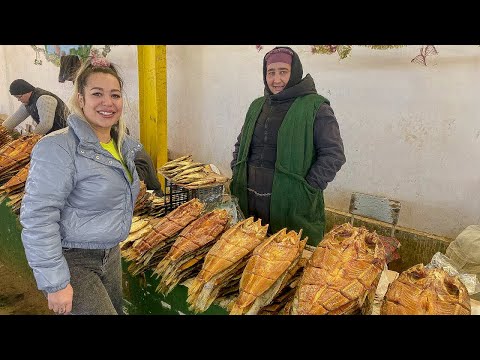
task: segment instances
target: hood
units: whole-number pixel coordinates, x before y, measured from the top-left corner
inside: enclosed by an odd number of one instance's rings
[[[285,89],[277,94],[272,94],[269,90],[267,85],[265,92],[265,96],[270,96],[270,100],[276,102],[281,102],[286,101],[290,99],[306,95],[313,94],[317,94],[314,81],[310,74],[307,74],[304,79],[303,79],[298,83],[290,87]]]
[[[280,46],[273,49],[284,48],[290,50],[293,54],[291,68],[291,75],[288,83],[285,88],[282,92],[293,86],[297,84],[302,80],[303,72],[303,67],[299,57],[297,53],[289,47],[284,46]],[[263,57],[263,77],[265,88],[265,95],[272,95],[272,93],[268,87],[266,80],[266,71],[267,67],[265,58],[268,53]]]

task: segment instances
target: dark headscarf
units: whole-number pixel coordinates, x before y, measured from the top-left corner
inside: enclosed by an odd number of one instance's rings
[[[22,95],[30,92],[34,90],[36,88],[35,87],[26,81],[22,79],[16,79],[11,83],[10,88],[10,94],[13,95]]]
[[[284,90],[299,83],[302,79],[303,73],[303,67],[298,54],[289,47],[282,46],[280,47],[276,47],[273,49],[284,48],[288,49],[293,52],[291,67],[291,75],[289,80]],[[263,63],[263,76],[265,87],[265,92],[271,95],[272,93],[269,88],[266,79],[267,68],[266,59],[268,53],[264,56]]]

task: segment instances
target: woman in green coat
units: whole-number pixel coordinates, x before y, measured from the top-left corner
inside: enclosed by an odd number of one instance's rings
[[[308,73],[303,79],[303,68],[297,53],[288,47],[276,47],[265,55],[263,62],[263,71],[265,87],[264,96],[253,101],[249,108],[240,134],[237,139],[231,165],[233,173],[231,188],[232,194],[238,197],[240,206],[244,214],[262,219],[262,224],[270,224],[269,231],[273,233],[285,227],[291,230],[303,230],[303,234],[309,237],[308,244],[317,245],[323,237],[325,226],[325,217],[323,191],[334,178],[346,160],[338,123],[328,100],[317,93],[313,79]]]

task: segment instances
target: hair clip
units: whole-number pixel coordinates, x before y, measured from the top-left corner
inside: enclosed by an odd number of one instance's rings
[[[109,60],[108,60],[104,57],[98,55],[98,52],[97,52],[92,49],[91,54],[91,62],[90,62],[93,67],[110,67],[111,64]]]

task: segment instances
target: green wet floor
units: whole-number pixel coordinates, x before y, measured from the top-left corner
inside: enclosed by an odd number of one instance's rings
[[[12,270],[0,261],[0,315],[49,315],[53,314],[48,308],[47,301],[45,297],[33,284],[30,279],[25,278]]]
[[[125,312],[131,315],[141,314],[145,315],[150,314],[177,315],[190,315],[195,314],[188,309],[188,303],[186,302],[188,289],[182,285],[178,285],[166,296],[154,291],[159,284],[159,280],[151,276],[152,271],[148,271],[143,275],[131,276],[126,269],[128,265],[126,262],[123,262],[123,280],[124,296]],[[207,311],[198,315],[229,315],[226,310],[216,305],[211,305]]]

